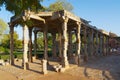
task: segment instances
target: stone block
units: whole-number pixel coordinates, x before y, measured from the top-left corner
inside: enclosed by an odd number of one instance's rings
[[[31,58],[34,60],[36,60],[36,57],[34,56]]]
[[[60,70],[62,67],[62,65],[54,65],[53,68],[54,68],[56,72],[60,72]]]
[[[47,70],[47,60],[44,60],[43,58],[42,63],[42,72],[43,74],[47,74],[48,73]]]
[[[61,73],[65,72],[65,68],[60,68],[60,72],[63,72]]]

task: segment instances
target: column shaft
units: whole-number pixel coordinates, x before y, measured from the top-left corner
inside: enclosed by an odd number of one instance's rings
[[[28,43],[29,39],[28,32],[29,34],[27,25],[24,25],[23,30],[23,50],[24,48],[23,55],[23,59],[24,63],[23,61],[24,66],[24,70],[28,69],[29,66],[28,61],[28,54],[27,56],[28,48]]]
[[[91,34],[90,41],[90,54],[92,57],[94,52],[93,49],[94,40],[93,35],[93,29],[91,29],[91,31],[90,36]]]
[[[34,50],[35,58],[37,58],[37,32],[35,30],[34,35]]]
[[[100,55],[102,55],[103,49],[102,42],[103,44],[103,37],[101,33],[100,35]]]
[[[84,61],[88,61],[88,57],[87,50],[87,36],[86,31],[86,27],[83,28],[85,28],[84,31]]]
[[[96,55],[98,55],[98,52],[99,47],[98,43],[99,44],[98,33],[97,31],[96,33],[96,44],[95,42],[96,48]]]
[[[110,54],[109,53],[109,44],[108,46],[109,42],[108,36],[106,36],[106,55]]]
[[[76,38],[77,42],[76,40],[77,43],[76,48],[77,46],[77,50],[78,60],[78,66],[80,63],[80,56],[81,44],[81,39],[80,35],[81,25],[78,21],[77,24],[77,30],[76,28],[77,32],[77,37]]]
[[[67,55],[68,42],[67,33],[67,26],[68,18],[67,18],[63,19],[62,23],[63,21],[62,25],[62,29],[63,33],[62,31],[63,34],[62,35],[63,47],[62,51],[63,49],[62,53],[63,51],[63,56],[62,63],[63,67],[68,68],[66,67],[70,67],[69,66]]]
[[[29,62],[33,62],[32,55],[32,28],[29,28]]]
[[[105,55],[105,37],[104,34],[102,40],[103,38],[102,42],[103,40],[102,44],[102,49],[104,57]]]
[[[44,59],[46,59],[47,61],[48,55],[48,44],[47,35],[48,27],[45,23],[44,33],[43,31],[44,41]]]
[[[68,32],[68,34],[69,38],[68,36],[69,40],[68,51],[68,57],[70,60],[72,53],[72,34],[70,29]]]
[[[56,33],[52,33],[52,51],[53,57],[56,57],[57,56],[56,51]]]
[[[62,58],[62,39],[61,41],[62,37],[62,33],[60,29],[58,32],[59,40],[59,57]]]

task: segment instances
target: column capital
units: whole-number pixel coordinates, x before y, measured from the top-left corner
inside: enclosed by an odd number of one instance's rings
[[[30,18],[30,10],[24,10],[23,12],[23,16],[22,17],[24,21],[31,19]]]
[[[82,25],[80,24],[82,23],[77,21],[76,24],[78,25]]]
[[[62,16],[60,20],[63,22],[67,23],[69,19],[67,16]]]

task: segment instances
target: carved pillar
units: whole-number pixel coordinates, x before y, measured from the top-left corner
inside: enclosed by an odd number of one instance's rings
[[[107,35],[106,37],[106,55],[110,54],[109,53],[109,40]]]
[[[28,48],[28,43],[29,39],[28,32],[29,34],[27,25],[24,25],[23,30],[23,50],[24,48],[23,55],[23,60],[24,70],[27,70],[29,68],[28,59],[28,54],[27,56]]]
[[[91,37],[91,32],[89,28],[89,30],[88,33],[89,31],[88,36],[88,49],[87,47],[88,51],[88,56],[92,55],[91,54],[91,39],[90,41]]]
[[[90,36],[90,54],[92,57],[94,52],[93,48],[94,42],[93,33],[93,29],[91,29]]]
[[[78,66],[80,63],[80,56],[81,44],[81,39],[80,35],[81,25],[78,21],[77,24],[77,28],[76,29],[77,35],[76,40],[77,46],[76,44],[77,50],[78,62]]]
[[[62,39],[61,41],[62,37],[62,33],[60,29],[58,32],[59,42],[59,57],[62,58]]]
[[[110,52],[110,46],[109,42],[110,36],[108,36],[108,54],[112,54]]]
[[[84,38],[84,61],[88,61],[88,57],[87,50],[87,38],[86,27],[84,25],[84,34],[83,32]]]
[[[62,66],[66,68],[70,67],[69,66],[67,55],[68,42],[67,33],[67,26],[68,18],[67,17],[63,17],[62,20],[62,34],[63,32],[62,36],[63,46],[62,53],[63,51],[63,55],[62,58],[63,56],[62,62]]]
[[[68,34],[69,38],[68,36],[69,40],[68,51],[68,58],[70,58],[72,54],[72,34],[70,29],[68,32]]]
[[[53,57],[54,57],[58,56],[56,54],[56,33],[52,33],[52,44],[53,42],[52,47],[52,51]]]
[[[96,49],[96,55],[98,55],[99,45],[99,43],[98,32],[96,32],[96,43],[95,41]]]
[[[100,55],[104,54],[102,53],[103,51],[103,46],[102,45],[103,41],[103,37],[101,33],[100,36]]]
[[[103,37],[102,40],[103,38],[102,42],[103,40],[102,45],[102,51],[104,52],[102,52],[105,57],[105,35],[103,33]]]
[[[34,50],[35,58],[37,58],[37,31],[34,31]]]
[[[32,28],[29,28],[29,59],[28,57],[29,62],[33,62],[32,55]]]
[[[14,65],[14,57],[13,53],[14,49],[14,40],[13,36],[14,32],[14,26],[13,25],[9,25],[10,29],[10,65]]]
[[[44,59],[46,59],[47,61],[48,55],[48,45],[47,34],[48,28],[47,24],[45,24],[44,33],[43,31],[44,43]]]

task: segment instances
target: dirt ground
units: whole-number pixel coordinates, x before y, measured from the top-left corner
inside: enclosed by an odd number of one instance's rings
[[[9,73],[4,71],[1,71],[0,69],[0,80],[17,80],[17,78]]]
[[[31,70],[24,71],[24,70],[18,67],[14,66],[15,67],[11,66],[0,66],[0,80],[120,80],[120,54],[113,54],[113,55],[97,57],[90,58],[90,60],[86,63],[85,63],[78,67],[77,66],[69,69],[67,70],[63,73],[51,72],[51,71],[46,75],[42,75],[39,71]],[[36,66],[36,70],[41,66],[38,66],[38,68]],[[33,65],[32,67],[34,67]]]

